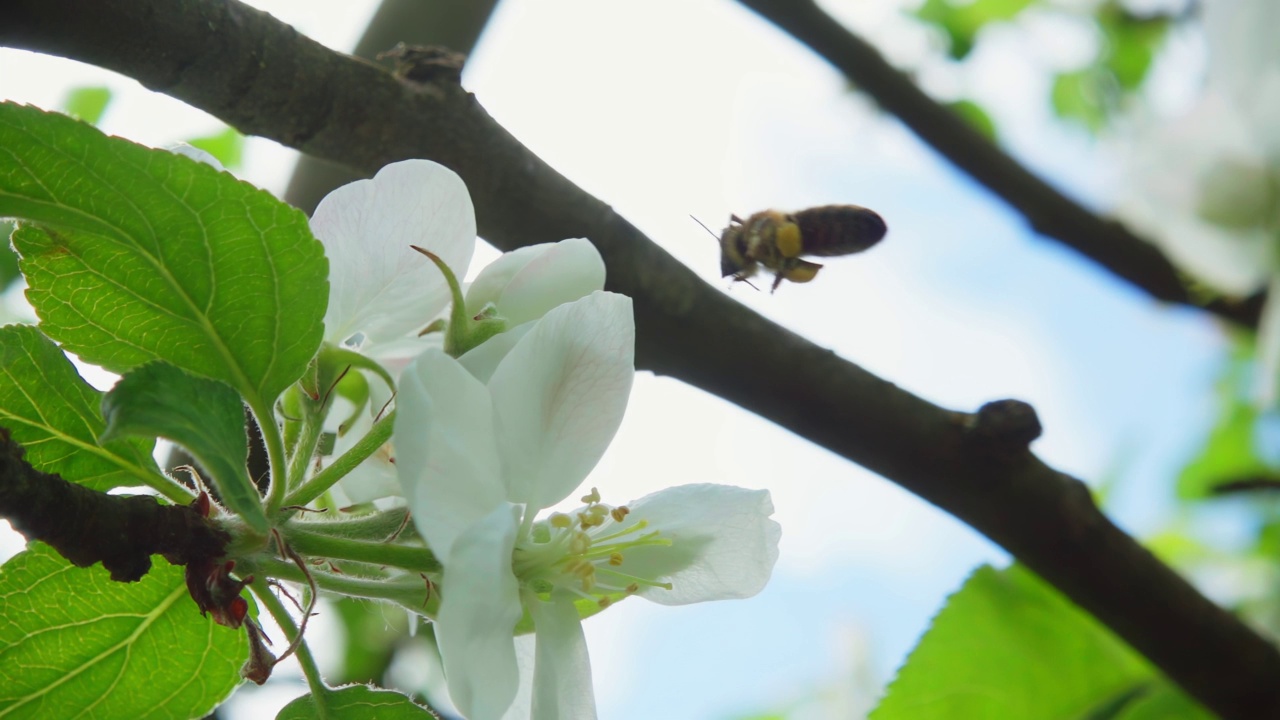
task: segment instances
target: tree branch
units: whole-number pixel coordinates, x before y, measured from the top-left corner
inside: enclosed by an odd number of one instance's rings
[[[441,46],[466,54],[470,53],[497,4],[497,0],[383,0],[351,55],[372,61],[401,41],[410,45]],[[318,203],[331,189],[364,177],[358,171],[307,155],[299,159],[284,196],[285,201],[311,214]],[[389,59],[382,64],[389,69],[394,65]]]
[[[1245,327],[1257,327],[1264,299],[1262,293],[1241,301],[1220,298],[1202,302],[1190,294],[1179,272],[1157,247],[1113,220],[1104,220],[1045,183],[948,109],[927,96],[903,73],[890,65],[872,45],[843,27],[812,0],[738,0],[818,54],[900,120],[929,145],[1023,215],[1034,230],[1069,247],[1158,300],[1201,308]]]
[[[392,160],[427,157],[459,171],[473,196],[481,235],[504,249],[572,237],[589,237],[606,259],[610,288],[635,299],[638,367],[675,377],[736,403],[908,488],[989,536],[1133,645],[1202,703],[1229,718],[1280,717],[1280,653],[1230,614],[1217,607],[1100,514],[1083,483],[1043,465],[1026,447],[1035,414],[1021,402],[994,403],[975,414],[947,411],[905,391],[748,310],[694,275],[605,204],[579,189],[518,143],[464,90],[443,80],[428,85],[401,81],[368,63],[330,52],[267,15],[228,0],[13,0],[0,6],[0,44],[60,55],[115,70],[212,113],[246,133],[257,134],[369,174]]]

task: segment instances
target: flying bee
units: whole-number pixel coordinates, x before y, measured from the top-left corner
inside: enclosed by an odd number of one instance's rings
[[[742,282],[755,275],[761,265],[776,274],[771,291],[776,291],[783,279],[802,284],[813,279],[822,265],[802,259],[801,256],[833,257],[851,254],[867,250],[883,238],[887,230],[886,224],[875,211],[856,205],[828,205],[791,213],[769,210],[756,213],[743,220],[735,215],[720,236],[722,276]]]

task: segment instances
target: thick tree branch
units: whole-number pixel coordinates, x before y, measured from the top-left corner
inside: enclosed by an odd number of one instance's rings
[[[1231,615],[1214,605],[1099,513],[1083,483],[1043,465],[1024,445],[1034,434],[1034,413],[1020,402],[995,403],[974,414],[945,411],[753,313],[701,280],[599,200],[583,192],[524,148],[460,88],[444,82],[424,85],[398,80],[371,64],[331,52],[261,13],[229,0],[13,0],[0,7],[0,44],[61,55],[115,70],[216,115],[236,127],[371,174],[387,162],[412,157],[432,158],[459,171],[473,196],[481,234],[503,249],[571,237],[589,237],[606,259],[610,288],[634,297],[638,334],[638,366],[667,374],[725,398],[904,486],[992,538],[1143,653],[1192,695],[1228,718],[1280,717],[1280,653]]]
[[[376,57],[401,42],[411,45],[441,46],[466,54],[470,53],[497,4],[497,0],[383,0],[352,53],[356,57],[376,62]],[[300,158],[283,199],[310,214],[321,199],[334,188],[363,177],[358,171],[307,155]],[[386,59],[384,66],[391,70],[393,63]]]
[[[890,65],[872,45],[843,27],[812,0],[738,0],[818,54],[900,120],[928,144],[1023,215],[1034,230],[1069,247],[1158,300],[1202,308],[1245,327],[1256,327],[1264,300],[1261,294],[1242,301],[1217,299],[1202,303],[1192,296],[1172,263],[1158,248],[1113,220],[1104,220],[1050,186],[964,122],[959,116],[930,98],[903,73]]]

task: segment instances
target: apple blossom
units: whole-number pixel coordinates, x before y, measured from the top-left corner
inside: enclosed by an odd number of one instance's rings
[[[595,718],[589,663],[581,619],[633,593],[667,605],[752,596],[766,584],[777,557],[778,528],[767,492],[712,485],[691,485],[660,491],[629,506],[607,506],[595,490],[581,499],[588,505],[571,514],[537,515],[568,497],[594,468],[622,421],[634,373],[634,322],[628,297],[598,291],[551,308],[538,320],[529,322],[497,360],[486,351],[497,338],[456,359],[437,348],[426,349],[402,374],[394,436],[398,474],[416,526],[443,567],[436,632],[451,698],[467,718]],[[516,632],[534,633],[533,668],[520,666]],[[513,705],[522,677],[532,686],[530,703]]]
[[[1257,395],[1262,405],[1274,404],[1280,371],[1280,285],[1280,48],[1274,40],[1274,29],[1280,20],[1280,6],[1270,0],[1226,0],[1205,4],[1203,9],[1209,53],[1208,82],[1201,100],[1190,111],[1172,121],[1141,129],[1128,160],[1128,180],[1117,211],[1129,222],[1162,245],[1174,261],[1220,292],[1240,298],[1268,287],[1271,300],[1264,309],[1258,336],[1259,378]]]
[[[475,244],[474,210],[465,186],[453,171],[428,160],[408,160],[387,165],[370,180],[362,180],[337,188],[322,200],[311,219],[312,231],[324,245],[330,261],[331,300],[326,316],[326,340],[330,345],[354,348],[386,369],[389,381],[425,347],[441,342],[438,333],[419,338],[419,332],[442,314],[452,293],[445,277],[412,248],[419,245],[434,253],[451,272],[465,275]],[[471,287],[476,317],[488,308],[497,313],[501,329],[513,328],[538,318],[552,307],[604,288],[604,264],[595,248],[587,240],[575,239],[526,247],[504,255],[481,272]],[[341,455],[368,431],[392,395],[385,382],[368,384],[369,397],[356,399],[354,408],[343,402],[326,427],[337,434],[333,455]],[[337,489],[342,502],[364,502],[399,493],[390,446],[374,454],[341,482]],[[492,345],[483,355],[493,362],[523,331]]]

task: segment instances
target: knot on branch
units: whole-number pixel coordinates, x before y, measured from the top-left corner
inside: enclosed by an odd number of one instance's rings
[[[433,84],[444,82],[460,85],[462,72],[466,59],[466,55],[441,46],[431,46],[409,45],[401,41],[390,50],[380,53],[376,56],[376,60],[393,59],[394,63],[393,73],[396,77],[424,84]]]
[[[965,432],[975,448],[984,454],[1007,458],[1027,451],[1029,444],[1041,435],[1042,427],[1035,410],[1030,404],[1016,399],[1006,399],[986,403],[966,419]]]

